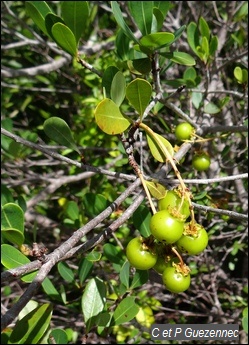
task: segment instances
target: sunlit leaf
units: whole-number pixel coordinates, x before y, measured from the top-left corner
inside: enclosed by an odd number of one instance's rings
[[[19,247],[24,241],[24,213],[20,206],[14,203],[8,203],[4,205],[3,204],[1,211],[1,229],[2,235],[5,239],[14,244],[17,244]]]
[[[152,154],[155,159],[160,162],[166,162],[167,157],[163,151],[161,146],[163,146],[165,150],[167,150],[170,155],[173,156],[174,152],[174,150],[172,146],[169,141],[160,135],[156,133],[154,133],[154,136],[152,136],[148,133],[146,133],[146,135],[149,147]]]
[[[48,13],[52,13],[53,12],[48,5],[46,1],[26,1],[25,4],[26,12],[29,17],[31,17],[35,24],[47,35],[49,35],[46,28],[45,22],[45,18]]]
[[[71,55],[75,57],[77,56],[77,45],[75,37],[73,33],[67,26],[62,23],[58,22],[59,23],[54,24],[52,28],[52,34],[55,41],[63,50],[67,52]]]
[[[118,71],[114,76],[111,85],[111,98],[118,107],[121,105],[125,97],[126,87],[126,81],[124,76],[122,72]]]
[[[129,321],[133,319],[136,315],[138,313],[139,309],[138,305],[135,302],[135,297],[126,297],[121,301],[117,307],[114,312],[113,318],[115,323],[115,325],[119,325]]]
[[[167,191],[167,189],[162,185],[161,184],[149,181],[145,181],[146,184],[152,196],[158,200],[162,198],[166,195]]]
[[[133,18],[142,34],[146,35],[151,33],[152,20],[153,14],[153,1],[129,1],[128,3],[129,9]]]

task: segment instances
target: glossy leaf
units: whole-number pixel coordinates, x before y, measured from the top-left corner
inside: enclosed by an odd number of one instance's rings
[[[114,14],[115,19],[120,27],[121,27],[124,32],[130,39],[131,40],[137,43],[138,43],[138,41],[136,37],[134,36],[132,32],[128,26],[125,22],[123,18],[123,15],[117,2],[118,1],[111,1],[111,5],[113,16]]]
[[[167,191],[167,189],[162,185],[161,184],[149,181],[145,181],[146,184],[151,194],[154,198],[158,200],[162,198],[166,195]]]
[[[119,29],[117,32],[115,42],[117,52],[117,56],[122,60],[124,61],[129,60],[130,52],[130,38],[125,34],[123,30]],[[109,98],[108,94],[107,95]]]
[[[128,4],[130,12],[139,29],[142,34],[143,35],[147,35],[151,33],[152,22],[153,12],[153,1],[129,1]]]
[[[187,30],[187,37],[188,43],[192,50],[197,54],[197,46],[199,46],[199,36],[196,23],[192,22],[188,25]]]
[[[150,83],[143,79],[137,78],[136,79],[129,83],[126,89],[126,96],[130,103],[138,113],[141,118],[143,114],[151,99],[152,91],[152,87]]]
[[[207,41],[209,41],[210,37],[210,30],[208,24],[204,18],[202,17],[200,17],[199,22],[199,29],[202,37],[206,37]]]
[[[45,18],[48,13],[52,13],[53,12],[48,5],[46,1],[26,1],[25,4],[26,12],[29,17],[31,17],[35,24],[47,35],[49,35],[46,28],[45,22]]]
[[[53,337],[54,341],[55,339],[55,344],[68,344],[68,337],[66,332],[62,329],[53,329],[49,334],[50,337]]]
[[[173,34],[169,32],[156,32],[158,33],[154,33],[144,36],[141,38],[139,43],[141,48],[144,47],[148,49],[153,52],[153,51],[161,48],[172,43],[175,37],[174,34]]]
[[[104,88],[106,97],[109,98],[111,98],[111,89],[112,81],[117,72],[119,72],[119,70],[117,67],[113,66],[109,66],[104,72],[102,79],[102,87]]]
[[[24,317],[22,319],[18,320],[10,336],[8,344],[37,344],[44,334],[50,325],[50,321],[52,316],[52,305],[47,303],[46,303],[41,306],[36,308]]]
[[[174,152],[174,150],[172,146],[169,141],[160,135],[156,133],[154,133],[154,136],[152,136],[148,133],[146,133],[146,135],[149,147],[152,154],[155,159],[160,162],[166,162],[166,158],[167,159],[161,148],[162,145],[168,151],[171,156],[173,156]]]
[[[134,276],[133,277],[130,287],[131,290],[141,286],[147,283],[148,279],[149,279],[149,275],[147,270],[136,270],[136,272]]]
[[[52,32],[52,27],[57,23],[61,23],[65,25],[65,24],[61,17],[58,16],[52,13],[48,13],[45,18],[45,23],[46,29],[49,35],[53,40],[54,38]]]
[[[58,265],[58,269],[59,273],[64,280],[69,283],[74,281],[74,273],[72,269],[64,262],[59,262]]]
[[[122,133],[123,132],[128,128],[131,123],[120,111],[119,108],[111,99],[105,98],[98,105],[95,110],[95,119],[97,124],[103,132],[104,132],[111,135],[118,134]]]
[[[126,260],[123,265],[120,271],[120,281],[128,290],[129,286],[129,280],[130,268],[130,264],[128,260]]]
[[[94,321],[97,316],[103,311],[106,301],[106,287],[103,281],[98,278],[92,278],[87,284],[83,294],[81,303],[82,311],[84,316],[84,320],[87,325],[87,331],[89,331],[94,324]]]
[[[100,194],[97,194],[91,193],[90,192],[85,194],[82,200],[84,208],[86,215],[90,217],[94,217],[101,213],[101,212],[109,206],[109,202],[104,196]]]
[[[192,66],[196,64],[195,60],[192,56],[187,53],[181,52],[174,52],[170,53],[161,53],[159,54],[169,59],[174,62],[179,64],[188,66]]]
[[[78,43],[85,29],[87,22],[87,21],[89,14],[89,6],[87,1],[62,1],[61,13],[66,25],[70,28],[74,35],[76,40],[76,43]]]
[[[24,215],[23,211],[20,206],[14,203],[8,203],[2,206],[1,219],[1,232],[3,237],[10,242],[19,246],[24,243]]]
[[[42,287],[45,293],[52,299],[58,301],[62,301],[61,295],[57,290],[51,280],[47,277],[46,277],[42,283]]]
[[[62,23],[58,22],[59,23],[54,24],[52,28],[52,32],[53,38],[57,44],[59,46],[65,51],[74,57],[78,56],[77,55],[77,45],[75,37],[73,33],[67,26]]]
[[[209,51],[211,56],[214,56],[216,51],[217,51],[218,47],[218,38],[217,36],[213,36],[210,41],[209,46]]]
[[[103,247],[103,252],[106,257],[110,262],[115,263],[121,265],[122,265],[124,261],[123,254],[122,250],[110,243],[106,243]]]
[[[118,71],[114,76],[111,85],[111,98],[118,107],[120,107],[125,97],[126,87],[126,81],[124,76],[122,72]]]
[[[88,260],[86,259],[88,258],[84,258],[80,261],[79,265],[78,274],[80,281],[81,284],[88,278],[92,271],[93,267],[93,263]]]
[[[139,309],[138,305],[135,302],[135,297],[126,297],[121,301],[115,310],[113,316],[113,318],[115,325],[119,325],[129,321],[133,319],[136,315],[138,313]]]
[[[141,59],[137,59],[132,61],[132,64],[135,70],[139,72],[141,75],[145,74],[145,75],[150,73],[152,67],[151,66],[151,60],[148,58],[143,58]]]
[[[143,206],[145,205],[140,205],[137,209],[133,214],[132,219],[134,225],[139,231],[142,236],[145,237],[145,238],[150,236],[151,234],[149,225],[151,217],[151,213],[148,207]]]
[[[80,152],[77,147],[75,143],[70,129],[66,122],[62,119],[58,117],[51,117],[44,122],[44,130],[47,136],[59,144],[67,147],[72,149],[80,154]]]

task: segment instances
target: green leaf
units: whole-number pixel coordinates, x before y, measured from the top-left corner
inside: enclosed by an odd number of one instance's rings
[[[206,37],[203,37],[202,40],[201,48],[203,55],[204,53],[204,58],[201,59],[206,63],[207,62],[210,55],[209,50],[209,43]]]
[[[174,34],[173,34],[169,32],[156,32],[158,33],[153,33],[142,37],[140,40],[139,44],[142,50],[143,46],[144,47],[152,52],[172,43],[175,37]]]
[[[46,277],[42,283],[42,287],[44,291],[51,299],[61,302],[62,300],[60,293],[57,290],[49,278]]]
[[[120,112],[119,108],[111,99],[105,98],[100,102],[96,108],[94,113],[95,115],[95,119],[97,124],[103,132],[104,132],[111,135],[119,134],[123,132],[130,126],[131,122]]]
[[[152,93],[152,87],[150,83],[143,79],[137,78],[136,79],[129,83],[126,89],[126,96],[130,103],[135,109],[139,114],[141,118],[143,114],[150,101]]]
[[[212,102],[210,102],[204,106],[204,112],[208,113],[209,114],[215,114],[220,112],[220,108]]]
[[[113,319],[115,323],[115,325],[119,325],[129,321],[133,319],[137,314],[139,310],[139,308],[138,306],[135,302],[135,297],[127,297],[121,301],[115,310],[113,315]]]
[[[196,23],[192,22],[188,25],[187,30],[187,37],[188,43],[190,47],[193,51],[194,53],[198,55],[197,50],[197,46],[199,46],[199,34],[198,32]]]
[[[143,75],[143,74],[147,75],[146,74],[150,73],[152,67],[151,66],[151,60],[148,58],[143,58],[141,59],[137,59],[132,61],[132,64],[133,68],[141,74]]]
[[[151,234],[149,223],[150,223],[151,215],[150,211],[147,206],[142,205],[141,204],[133,214],[132,219],[134,225],[139,231],[142,236],[146,238],[147,236],[148,238]]]
[[[98,316],[98,314],[102,312],[104,308],[106,301],[106,288],[104,282],[98,278],[92,278],[87,284],[83,294],[81,302],[81,306],[84,318],[85,323],[87,323],[87,332],[89,331],[94,324],[90,322],[92,321],[94,322],[94,317]]]
[[[235,67],[234,71],[234,75],[238,82],[238,83],[243,84],[243,83],[247,83],[248,79],[248,71],[245,69],[241,69],[243,68],[236,66],[238,67]]]
[[[20,206],[14,203],[8,203],[2,206],[1,221],[1,232],[4,238],[10,242],[19,246],[23,244],[24,240],[24,215],[23,211]]]
[[[71,268],[64,262],[59,262],[58,265],[58,269],[59,273],[64,280],[69,283],[74,281],[74,274]]]
[[[218,38],[217,36],[213,36],[210,41],[209,46],[209,51],[211,56],[214,56],[216,51],[217,51],[218,47]]]
[[[117,52],[117,56],[122,60],[125,61],[129,59],[130,53],[130,38],[125,34],[123,30],[119,29],[116,35],[115,43]],[[108,94],[107,96],[109,97]]]
[[[79,264],[78,273],[80,281],[80,285],[81,284],[88,278],[92,271],[93,267],[93,263],[88,260],[86,259],[88,258],[83,258],[80,262]]]
[[[113,79],[117,72],[119,72],[119,70],[117,67],[113,66],[109,66],[104,72],[102,79],[102,86],[105,90],[105,94],[107,98],[111,98],[111,87]]]
[[[75,143],[70,129],[66,122],[62,119],[57,117],[51,117],[44,122],[44,130],[46,134],[48,137],[61,145],[65,146],[72,149],[80,154],[80,152]]]
[[[49,334],[50,337],[53,337],[54,341],[55,339],[55,344],[68,344],[68,338],[67,334],[64,330],[60,329],[53,329]]]
[[[196,109],[199,109],[203,99],[203,96],[201,92],[193,92],[191,97],[192,101],[193,104]]]
[[[188,66],[192,66],[196,64],[195,60],[192,56],[187,53],[181,52],[163,53],[160,52],[159,54],[169,59],[174,62],[179,64]]]
[[[48,13],[45,18],[45,23],[47,31],[50,37],[54,40],[54,38],[52,32],[52,27],[57,23],[61,23],[65,25],[64,21],[58,16],[52,13]]]
[[[120,282],[127,288],[125,289],[129,289],[129,278],[130,268],[130,264],[128,260],[126,260],[123,265],[120,271]]]
[[[79,219],[79,208],[76,202],[74,201],[69,201],[66,206],[66,213],[70,219],[74,220],[74,221],[78,219]]]
[[[118,1],[111,1],[111,4],[112,12],[118,24],[126,35],[130,38],[130,40],[134,41],[134,42],[138,43],[138,41],[136,37],[135,37],[130,29],[125,22],[123,18],[123,15],[117,2]]]
[[[123,254],[122,250],[118,247],[117,247],[110,243],[106,243],[103,247],[103,250],[104,254],[109,261],[113,263],[120,264],[118,265],[123,265],[124,260],[123,255]]]
[[[110,203],[109,202],[104,196],[100,194],[95,194],[90,192],[85,194],[82,200],[86,215],[90,217],[94,217],[101,213],[102,211],[108,207]]]
[[[136,272],[132,280],[130,287],[131,290],[144,285],[145,284],[146,284],[149,278],[149,275],[147,270],[136,270]]]
[[[45,1],[26,1],[25,4],[26,12],[27,14],[42,31],[47,35],[49,35],[46,28],[45,22],[45,18],[48,13],[52,13],[53,12]]]
[[[166,195],[167,191],[167,189],[162,185],[158,183],[147,181],[145,181],[146,184],[152,196],[158,200],[162,198]]]
[[[16,268],[17,267],[30,263],[30,260],[16,248],[8,244],[2,244],[1,247],[1,261],[2,265],[8,269]]]
[[[139,29],[142,34],[143,35],[147,35],[151,33],[152,22],[153,12],[153,1],[129,1],[128,4],[130,12]]]
[[[12,333],[11,332],[10,338],[8,344],[37,344],[47,330],[49,326],[52,315],[52,305],[47,303],[46,303],[41,306],[36,308],[21,319],[17,321]]]
[[[154,133],[154,136],[151,136],[150,133],[146,133],[146,135],[149,147],[152,154],[155,159],[160,162],[166,162],[167,157],[166,157],[161,148],[162,145],[166,150],[167,150],[172,157],[174,154],[174,150],[170,142],[160,135],[156,133]]]
[[[122,72],[118,71],[114,76],[111,85],[111,98],[118,107],[120,107],[125,97],[126,87],[126,81],[124,76]]]
[[[87,21],[89,14],[89,6],[87,1],[62,1],[61,13],[64,20],[66,24],[71,30],[75,37],[77,45],[86,27]]]
[[[202,37],[206,37],[207,41],[209,41],[210,37],[210,30],[208,24],[204,18],[202,17],[200,17],[199,22],[199,29],[202,36]]]
[[[67,26],[62,23],[58,22],[59,23],[54,24],[52,28],[52,34],[54,39],[58,46],[60,46],[63,50],[67,52],[71,55],[75,57],[77,56],[77,45],[75,37],[73,33]]]

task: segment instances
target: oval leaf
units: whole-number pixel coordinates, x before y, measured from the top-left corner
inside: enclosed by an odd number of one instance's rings
[[[142,34],[143,35],[147,35],[151,33],[152,22],[153,14],[153,1],[129,1],[128,3],[130,12],[138,27]]]
[[[147,181],[145,181],[146,184],[152,196],[158,200],[164,197],[165,197],[166,193],[167,193],[167,189],[162,185],[158,183]]]
[[[204,106],[204,112],[208,113],[209,114],[215,114],[220,112],[220,108],[212,102],[210,102]]]
[[[81,284],[86,280],[91,273],[93,268],[93,263],[88,260],[85,258],[83,258],[80,262],[78,272],[79,277],[80,281]]]
[[[149,209],[143,205],[140,205],[137,209],[133,214],[132,218],[134,225],[139,231],[142,236],[145,237],[145,238],[150,236],[151,234],[150,228],[149,223],[150,225],[151,214]]]
[[[120,282],[127,288],[125,289],[129,289],[129,283],[130,279],[129,278],[130,268],[130,264],[128,260],[126,260],[123,265],[120,271]]]
[[[59,22],[55,24],[54,24],[51,31],[54,39],[58,46],[60,46],[63,50],[67,52],[71,55],[75,57],[77,56],[77,45],[75,37],[72,31],[65,25]]]
[[[156,32],[158,33],[153,33],[142,37],[139,44],[140,44],[141,47],[144,47],[153,51],[157,49],[161,48],[173,42],[175,37],[174,34],[173,34],[169,32]]]
[[[113,66],[109,66],[104,72],[102,79],[102,86],[105,90],[105,94],[107,98],[111,98],[111,89],[112,81],[117,72],[119,72],[119,70],[117,67]]]
[[[119,108],[122,103],[125,97],[126,87],[126,81],[124,75],[123,76],[122,72],[118,71],[114,76],[112,81],[111,88],[111,98],[116,104]]]
[[[71,131],[69,127],[66,122],[62,119],[57,117],[51,117],[44,122],[44,130],[46,134],[48,137],[61,145],[65,146],[74,150],[80,154],[80,152],[75,144]]]
[[[132,280],[130,288],[131,290],[141,286],[147,283],[148,279],[149,279],[149,275],[148,270],[136,270],[136,272]]]
[[[24,240],[24,215],[23,211],[20,206],[14,203],[8,203],[2,206],[1,223],[1,230],[3,237],[13,244],[17,244],[19,246],[23,244]]]
[[[117,307],[114,312],[113,317],[115,324],[115,325],[119,325],[129,321],[133,319],[137,314],[139,310],[139,308],[137,304],[135,302],[135,297],[127,297],[121,301]]]
[[[59,262],[58,265],[58,269],[59,273],[64,280],[68,282],[73,282],[74,280],[74,274],[71,268],[64,262]]]
[[[68,344],[68,338],[67,334],[64,330],[60,329],[54,329],[50,332],[49,336],[54,338],[53,339],[55,340],[55,344]]]
[[[87,20],[89,15],[89,9],[88,2],[86,1],[63,1],[62,4],[61,13],[64,20],[67,26],[70,28],[74,35],[77,43],[81,37],[84,31],[87,24]]]
[[[122,113],[120,112],[119,108],[111,99],[105,98],[105,99],[101,101],[98,105],[95,110],[95,117],[97,125],[99,126],[102,131],[106,133],[111,135],[118,134],[123,132],[128,128],[131,123],[128,119],[124,117]]]
[[[146,135],[149,147],[152,154],[155,159],[160,162],[165,162],[167,158],[165,154],[163,152],[161,148],[161,145],[167,150],[172,157],[174,153],[174,150],[170,142],[160,135],[156,133],[154,133],[154,136],[152,136],[148,133],[146,133]],[[161,143],[160,145],[157,143]]]
[[[47,35],[49,35],[46,28],[45,22],[45,18],[48,13],[52,13],[52,11],[45,1],[26,1],[25,4],[26,12],[29,17],[31,17],[35,24]]]
[[[143,114],[150,101],[152,93],[152,88],[151,84],[143,79],[137,78],[135,80],[128,84],[127,88],[126,89],[126,96],[129,101],[131,104],[139,114],[141,118]]]
[[[167,58],[176,63],[187,66],[192,66],[196,64],[195,60],[192,56],[187,53],[181,52],[174,52],[172,53],[163,53],[159,54]]]
[[[41,306],[36,308],[24,317],[18,321],[15,326],[8,342],[10,344],[37,344],[42,337],[49,326],[52,315],[52,306],[47,303]]]

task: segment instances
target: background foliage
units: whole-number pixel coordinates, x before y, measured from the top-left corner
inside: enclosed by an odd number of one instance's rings
[[[247,37],[248,3],[243,1],[193,2],[166,1],[162,2],[39,2],[1,1],[2,63],[2,186],[2,303],[3,307],[2,330],[2,343],[151,343],[149,331],[152,323],[234,323],[240,325],[240,343],[247,343],[247,239],[247,212],[248,208],[247,179],[247,59]],[[151,206],[123,145],[130,122],[138,119],[170,142],[175,151],[175,161],[182,177],[191,192],[196,220],[205,227],[209,236],[208,248],[202,254],[184,258],[191,269],[191,287],[184,293],[172,294],[165,289],[156,271],[141,271],[131,268],[125,256],[125,249],[129,241],[140,234],[147,237]],[[155,179],[169,190],[179,182],[169,163],[158,160],[142,128],[134,143],[134,157],[147,180]],[[182,143],[175,139],[174,131],[177,124],[186,121],[195,127],[197,135],[207,140]],[[198,172],[192,168],[192,158],[200,149],[210,154],[211,166],[207,171]],[[155,208],[158,201],[152,197]],[[141,10],[146,15],[141,19]],[[108,121],[109,114],[115,115]]]

